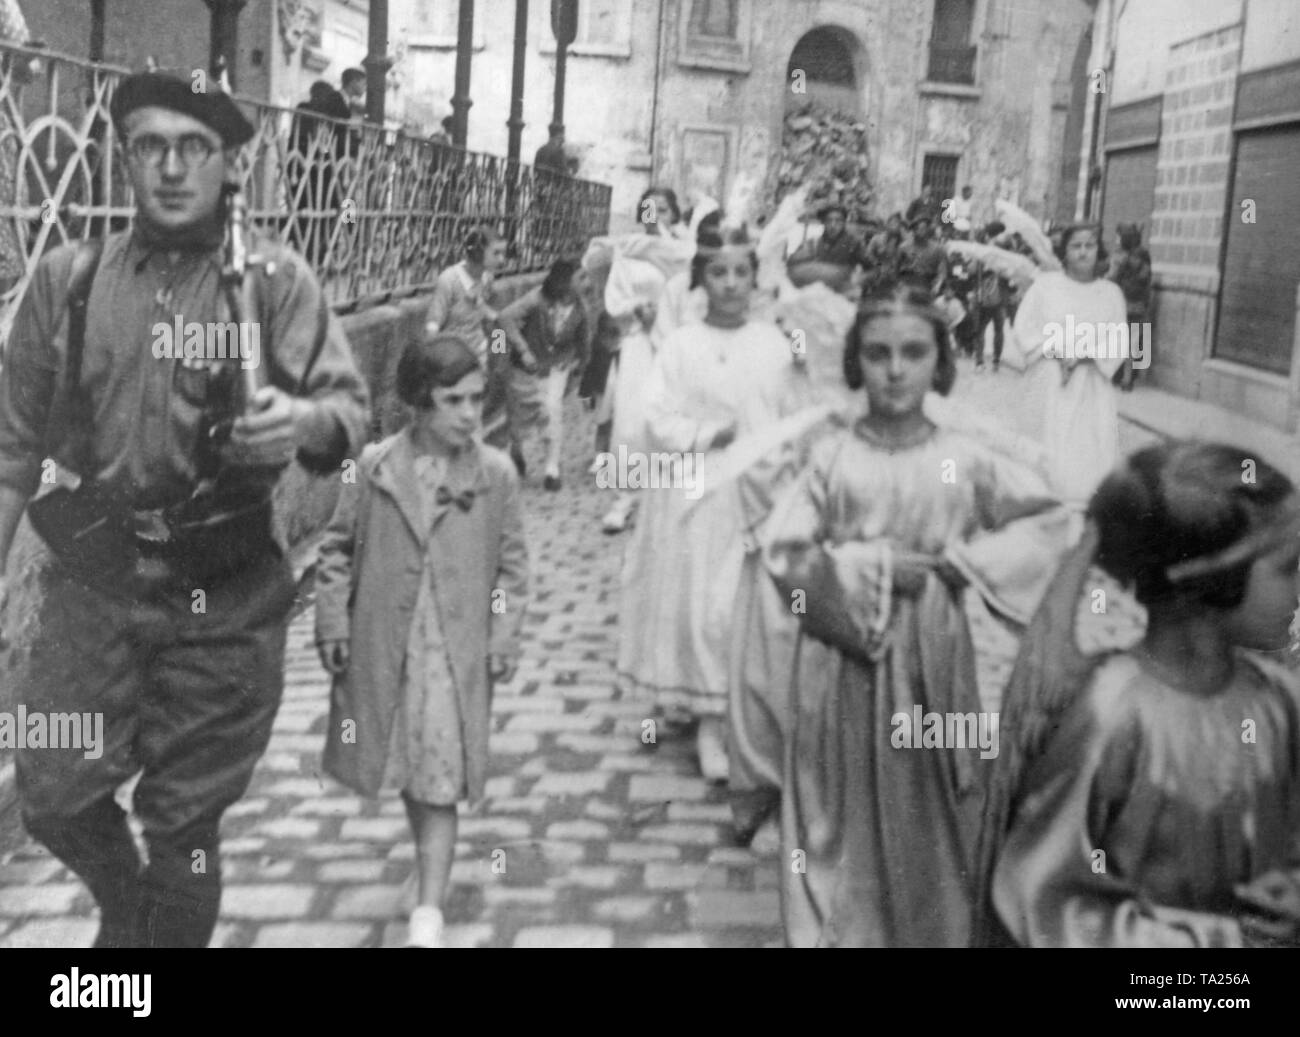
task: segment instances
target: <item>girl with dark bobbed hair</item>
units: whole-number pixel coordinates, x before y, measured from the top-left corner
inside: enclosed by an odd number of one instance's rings
[[[902,308],[909,308],[915,313],[924,316],[932,322],[937,352],[932,390],[942,395],[947,396],[954,385],[957,373],[951,334],[945,314],[933,304],[932,296],[927,290],[905,282],[896,282],[869,293],[860,303],[856,320],[846,336],[843,361],[845,380],[849,387],[855,391],[863,388],[864,380],[860,349],[860,337],[865,327],[873,317]]]
[[[444,946],[442,910],[456,843],[458,801],[482,801],[487,776],[491,696],[494,682],[509,682],[516,668],[526,599],[528,565],[517,475],[507,454],[478,441],[485,378],[474,347],[457,336],[437,333],[409,342],[398,363],[398,391],[414,418],[403,430],[363,450],[352,479],[344,478],[338,505],[322,542],[317,567],[316,644],[323,664],[332,677],[331,712],[323,764],[330,775],[364,796],[376,797],[384,790],[400,791],[415,843],[417,902],[407,932],[408,946]]]
[[[1032,686],[1008,687],[1003,709],[1018,708],[1009,760],[1025,760],[1011,789],[1010,828],[995,857],[990,896],[1004,934],[1020,945],[1136,947],[1300,946],[1300,848],[1300,692],[1295,675],[1262,654],[1285,648],[1300,586],[1300,500],[1289,480],[1250,451],[1219,444],[1173,442],[1140,450],[1104,481],[1090,502],[1087,534],[1064,566],[1027,637],[1023,652],[1054,661],[1064,679],[1041,667]],[[1129,651],[1083,658],[1075,644],[1073,626],[1092,560],[1126,586],[1148,610],[1145,637]],[[1023,732],[1044,731],[1041,746],[1026,745]]]
[[[847,338],[843,369],[848,385],[865,390],[867,409],[852,425],[815,443],[805,469],[777,502],[761,534],[767,569],[801,622],[782,798],[782,859],[802,850],[804,869],[783,869],[786,939],[794,946],[964,946],[970,935],[971,907],[968,882],[988,760],[996,753],[996,722],[982,712],[963,590],[969,584],[1001,617],[1027,623],[1064,546],[1069,521],[1039,476],[969,435],[933,424],[922,408],[928,391],[949,392],[955,369],[944,317],[926,290],[902,284],[868,297]],[[981,719],[953,744],[922,735],[921,714]]]

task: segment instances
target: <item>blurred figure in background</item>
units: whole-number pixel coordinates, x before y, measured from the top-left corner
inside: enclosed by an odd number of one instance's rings
[[[590,323],[581,296],[586,287],[587,274],[576,261],[563,259],[555,261],[544,282],[503,309],[498,318],[511,346],[507,386],[507,405],[512,454],[523,454],[523,446],[531,431],[539,431],[545,454],[544,487],[548,492],[561,489],[560,463],[563,440],[563,401],[573,372],[582,370],[587,360],[591,334]]]
[[[1133,325],[1144,325],[1149,322],[1152,288],[1152,270],[1150,252],[1141,244],[1141,228],[1135,224],[1118,224],[1117,229],[1119,248],[1110,267],[1110,277],[1119,287],[1125,298],[1127,317],[1131,329]],[[1135,371],[1130,357],[1125,359],[1116,377],[1122,391],[1131,391],[1135,378]],[[1150,350],[1152,336],[1146,335],[1145,327],[1141,333],[1147,336],[1146,349]]]

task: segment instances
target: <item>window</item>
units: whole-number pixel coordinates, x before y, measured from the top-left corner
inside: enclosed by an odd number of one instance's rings
[[[1260,218],[1257,224],[1246,224],[1239,218],[1227,219],[1215,357],[1244,364],[1285,377],[1291,373],[1296,325],[1296,295],[1300,282],[1300,242],[1288,219],[1267,219],[1263,213],[1294,213],[1300,205],[1300,183],[1294,173],[1300,162],[1300,126],[1293,124],[1240,133],[1236,142],[1233,185],[1228,210],[1235,217],[1242,212],[1240,201],[1247,198],[1255,200]]]
[[[853,57],[837,31],[828,27],[821,27],[806,34],[799,40],[791,54],[788,70],[803,69],[809,81],[852,87],[856,85]]]
[[[932,82],[973,85],[976,47],[970,43],[974,11],[974,0],[935,0],[934,17],[932,28],[927,78]]]
[[[630,57],[632,5],[625,0],[580,0],[578,7],[578,25],[575,40],[568,50],[570,54],[612,57]],[[541,23],[539,49],[542,54],[555,54],[555,39],[550,25],[548,8],[546,20]]]
[[[749,72],[749,59],[752,7],[753,0],[683,0],[683,10],[689,13],[681,19],[678,62],[683,65],[730,71]]]
[[[738,28],[737,0],[695,0],[692,4],[689,31],[692,36],[721,38],[735,40]]]
[[[620,31],[620,8],[629,15],[632,7],[622,0],[585,0],[579,7],[579,28],[576,43],[588,45],[612,47],[622,42]]]
[[[459,29],[459,0],[416,0],[409,45],[415,47],[430,47],[440,49],[455,49],[458,43]],[[473,50],[482,50],[485,44],[484,29],[486,14],[482,9],[484,5],[476,5],[473,36]]]
[[[930,183],[934,189],[934,197],[940,200],[955,197],[956,191],[958,156],[949,155],[928,154],[924,157],[922,183]]]
[[[1158,149],[1155,145],[1108,152],[1106,159],[1101,213],[1104,235],[1110,241],[1115,241],[1116,227],[1118,223],[1134,223],[1142,226],[1144,243],[1149,241],[1154,205]]]

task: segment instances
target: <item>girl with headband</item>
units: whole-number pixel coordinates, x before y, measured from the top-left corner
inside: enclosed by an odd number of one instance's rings
[[[696,747],[702,774],[713,782],[727,777],[728,668],[736,601],[746,550],[747,522],[743,502],[735,487],[707,496],[709,470],[728,456],[726,449],[800,408],[805,377],[787,338],[773,323],[754,319],[750,311],[758,265],[747,231],[738,225],[701,230],[691,271],[707,296],[706,317],[669,333],[656,352],[645,393],[647,459],[660,481],[641,491],[640,513],[623,567],[617,669],[624,684],[653,698],[666,718],[699,722]]]
[[[1285,648],[1300,586],[1300,496],[1286,477],[1248,452],[1219,444],[1171,443],[1143,449],[1106,480],[1092,499],[1085,538],[1063,566],[1025,641],[1004,701],[1004,744],[990,796],[981,856],[979,942],[1047,946],[1163,947],[1295,946],[1300,940],[1300,692],[1294,675],[1262,654]],[[1074,622],[1092,561],[1132,590],[1149,615],[1145,638],[1131,650],[1086,658],[1074,640]]]
[[[997,749],[997,716],[983,710],[976,682],[975,658],[962,594],[968,584],[1001,616],[1023,625],[1037,604],[1067,533],[1067,518],[1039,476],[969,435],[932,424],[922,407],[927,391],[949,392],[956,374],[947,321],[923,288],[899,284],[866,299],[844,345],[843,370],[850,389],[865,389],[868,408],[850,427],[815,444],[807,467],[778,501],[761,535],[768,570],[800,622],[782,802],[783,915],[788,943],[795,946],[964,946],[970,934],[969,880],[984,779]]]

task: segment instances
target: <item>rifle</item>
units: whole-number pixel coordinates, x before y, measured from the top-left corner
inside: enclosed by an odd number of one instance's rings
[[[269,509],[273,475],[261,468],[228,465],[220,454],[228,442],[236,419],[250,411],[257,392],[267,383],[260,355],[256,364],[245,364],[236,359],[220,360],[210,375],[196,452],[196,469],[199,480],[190,498],[164,511],[167,536],[204,539],[203,534]],[[220,283],[229,314],[241,337],[251,317],[256,318],[258,312],[253,273],[258,266],[272,273],[274,264],[248,250],[246,201],[240,185],[228,182],[222,190],[225,232]]]

